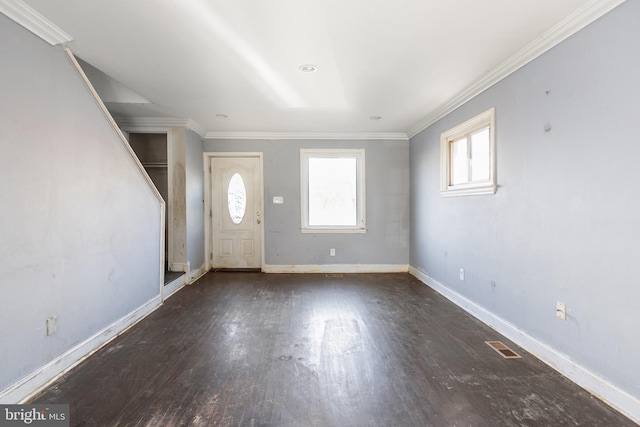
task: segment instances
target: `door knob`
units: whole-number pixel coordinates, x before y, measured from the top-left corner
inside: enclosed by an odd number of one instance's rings
[[[260,224],[261,223],[261,219],[258,218],[257,220],[257,224]]]

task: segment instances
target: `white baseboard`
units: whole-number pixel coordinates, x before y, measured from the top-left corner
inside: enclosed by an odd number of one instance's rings
[[[188,280],[188,284],[192,284],[193,283],[206,274],[207,272],[206,266],[204,264],[199,268],[190,272],[190,275]]]
[[[513,325],[439,282],[423,272],[411,266],[408,272],[467,312],[531,353],[545,363],[628,417],[636,423],[640,423],[640,400],[611,383],[607,380],[564,354],[524,332]]]
[[[163,290],[163,300],[167,299],[185,286],[186,278],[186,274],[184,274],[170,282],[164,285]]]
[[[160,296],[158,295],[130,313],[105,328],[34,371],[0,392],[0,403],[7,404],[24,403],[34,394],[54,381],[90,356],[112,340],[148,315],[161,305]]]
[[[408,272],[410,267],[406,264],[328,264],[324,265],[264,265],[262,271],[266,273],[395,273]]]
[[[187,262],[185,263],[172,263],[170,266],[170,271],[175,272],[188,272],[189,270],[189,263]]]

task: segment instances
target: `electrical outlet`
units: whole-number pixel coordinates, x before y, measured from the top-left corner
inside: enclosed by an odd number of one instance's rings
[[[459,273],[459,277],[461,281],[464,281],[465,279],[465,272],[463,268],[460,268]]]
[[[330,251],[330,256],[333,256],[331,257],[335,256],[335,248],[331,248]]]
[[[557,302],[556,307],[556,316],[561,319],[564,320],[566,320],[566,304],[561,302]]]

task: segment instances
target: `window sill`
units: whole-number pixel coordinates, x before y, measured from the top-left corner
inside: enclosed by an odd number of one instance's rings
[[[320,233],[329,234],[331,233],[336,234],[340,233],[349,234],[366,233],[366,228],[301,228],[300,231],[301,233],[310,234],[322,234]]]
[[[462,186],[450,187],[446,189],[442,189],[440,192],[442,197],[464,196],[469,195],[486,195],[495,194],[497,188],[492,184],[487,185],[475,186]]]

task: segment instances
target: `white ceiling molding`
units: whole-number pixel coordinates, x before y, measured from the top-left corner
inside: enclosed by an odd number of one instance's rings
[[[410,138],[404,133],[386,133],[382,132],[378,133],[350,133],[328,132],[303,132],[299,133],[287,132],[284,133],[270,132],[206,132],[205,139],[215,139],[236,140],[240,139],[247,140],[309,140],[313,139],[322,140],[399,140],[406,141]]]
[[[193,120],[189,119],[174,118],[152,117],[115,117],[115,120],[122,129],[128,132],[136,132],[155,133],[166,132],[173,127],[184,127],[193,131],[203,138],[205,138],[206,130]]]
[[[167,132],[170,128],[178,126],[189,128],[205,139],[230,140],[309,140],[313,139],[322,140],[393,140],[406,141],[410,138],[404,133],[386,133],[382,132],[360,133],[318,132],[302,132],[298,133],[288,132],[217,132],[207,131],[197,123],[190,119],[153,117],[116,117],[115,120],[122,129],[128,132],[141,132],[152,133]]]
[[[205,138],[206,136],[207,131],[201,126],[196,122],[191,119],[188,119],[187,122],[186,128],[191,130],[197,133],[200,137]]]
[[[50,21],[29,6],[19,0],[0,0],[0,12],[45,41],[52,45],[63,44],[72,40],[72,37],[59,28]]]
[[[411,139],[420,132],[462,105],[544,53],[618,6],[627,0],[592,0],[521,49],[500,65],[491,71],[475,83],[434,111],[414,127],[408,131],[408,135]]]

